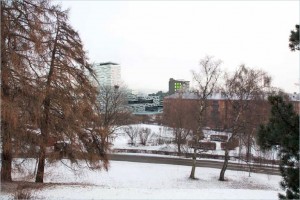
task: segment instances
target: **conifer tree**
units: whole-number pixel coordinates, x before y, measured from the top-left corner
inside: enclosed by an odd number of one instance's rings
[[[93,86],[88,74],[95,75],[89,64],[79,35],[68,22],[68,12],[63,10],[58,6],[50,8],[54,10],[50,27],[51,31],[45,43],[48,47],[45,55],[40,55],[44,62],[44,78],[41,83],[39,92],[42,98],[39,128],[41,132],[39,143],[39,148],[38,165],[36,178],[36,182],[43,182],[46,157],[47,141],[51,138],[55,138],[55,141],[59,141],[65,148],[60,149],[60,152],[50,157],[49,162],[66,157],[74,164],[80,165],[79,159],[84,159],[91,169],[108,168],[108,161],[106,155],[108,148],[105,141],[105,132],[100,127],[100,117],[97,111],[97,88]]]
[[[48,1],[1,1],[1,135],[2,149],[1,181],[11,181],[11,170],[13,151],[15,154],[25,147],[24,142],[33,142],[32,138],[28,136],[28,131],[37,125],[38,101],[38,97],[36,91],[40,74],[39,71],[41,64],[37,54],[43,52],[42,43],[43,39],[48,32],[42,28],[43,24],[48,22],[48,18],[45,14],[43,8],[47,7]]]
[[[296,30],[294,30],[296,31],[292,30],[289,38],[289,47],[291,50],[292,51],[298,50],[298,51],[300,50],[299,41],[299,25],[295,25]]]
[[[31,156],[37,156],[38,166],[36,182],[43,182],[46,157],[50,162],[64,158],[69,158],[72,164],[80,165],[79,159],[84,160],[90,169],[108,169],[108,160],[106,154],[108,147],[104,137],[105,133],[101,128],[101,118],[97,111],[98,107],[96,102],[97,90],[90,81],[90,75],[94,76],[94,72],[90,67],[78,33],[72,28],[68,21],[68,12],[62,10],[60,6],[50,4],[47,0],[39,1],[1,1],[1,129],[2,151],[1,181],[11,181],[12,162],[13,154],[21,152]],[[65,148],[50,153],[46,153],[52,139],[57,144],[66,144]]]
[[[268,99],[272,106],[271,113],[268,124],[260,126],[257,140],[262,149],[267,150],[274,148],[279,150],[280,162],[280,171],[283,178],[281,182],[282,189],[284,189],[286,193],[285,195],[279,194],[279,199],[299,199],[299,115],[295,113],[292,104],[285,101],[282,96],[277,95],[275,96],[270,96]]]

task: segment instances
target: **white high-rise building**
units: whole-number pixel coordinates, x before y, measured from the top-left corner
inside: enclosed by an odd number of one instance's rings
[[[100,63],[95,65],[94,69],[96,73],[97,79],[99,82],[100,86],[120,86],[121,82],[121,68],[119,64],[110,62],[105,62],[107,63]]]

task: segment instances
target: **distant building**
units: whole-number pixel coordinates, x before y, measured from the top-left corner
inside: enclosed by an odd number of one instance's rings
[[[206,126],[216,130],[225,130],[228,128],[227,125],[230,124],[231,118],[230,114],[232,110],[232,106],[230,103],[221,92],[211,94],[207,99],[208,103],[206,122]],[[164,100],[163,110],[165,116],[172,114],[172,112],[167,112],[179,106],[185,108],[188,112],[188,113],[195,117],[197,110],[199,98],[195,93],[187,92],[185,93],[176,93],[172,95],[165,97]],[[255,117],[261,121],[261,123],[266,123],[269,119],[270,112],[272,107],[266,99],[264,100],[258,100],[260,101],[250,100],[253,101],[249,104],[255,104],[254,109],[258,109],[259,111],[252,110],[252,112],[257,113]],[[289,94],[289,101],[293,106],[296,113],[300,114],[300,95],[295,93],[293,94]],[[248,116],[250,120],[251,116]]]
[[[140,114],[161,113],[162,111],[162,105],[160,105],[160,97],[158,96],[146,96],[136,95],[131,93],[127,95],[128,101],[128,105],[133,114]]]
[[[180,80],[176,80],[172,78],[170,78],[169,81],[169,95],[170,95],[174,94],[179,91],[184,91],[184,92],[189,90],[189,81]]]
[[[96,77],[98,81],[100,86],[120,86],[121,82],[121,67],[119,64],[111,62],[107,62],[105,63],[101,63],[95,64],[94,69],[96,73]]]

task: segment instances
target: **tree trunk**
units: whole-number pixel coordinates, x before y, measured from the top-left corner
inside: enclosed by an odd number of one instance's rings
[[[251,150],[251,146],[250,139],[251,139],[249,134],[248,133],[247,140],[247,163],[250,162]]]
[[[177,141],[178,155],[181,155],[181,144],[180,146],[181,142],[181,139],[180,134],[178,138],[177,137],[178,140]]]
[[[242,140],[240,135],[239,137],[239,160],[240,160],[244,159],[240,156],[243,156],[241,155],[242,145]]]
[[[45,149],[43,148],[41,149],[40,150],[38,161],[38,165],[36,177],[35,182],[39,183],[43,183],[44,174],[45,158]]]
[[[248,174],[249,172],[248,177],[251,177],[251,167],[249,162],[248,164]]]
[[[225,150],[225,154],[224,163],[220,173],[219,180],[220,181],[225,181],[224,175],[225,177],[225,172],[227,168],[229,157],[229,152],[226,146]]]
[[[45,98],[42,105],[44,109],[43,111],[43,115],[41,121],[41,138],[39,147],[40,147],[38,168],[35,182],[43,182],[44,173],[45,159],[45,154],[46,150],[45,150],[49,133],[49,123],[50,105],[51,101],[50,92],[50,88],[53,77],[54,71],[54,64],[57,45],[58,38],[59,28],[57,28],[56,35],[52,52],[51,59],[50,67],[48,77],[47,76],[46,91]]]
[[[39,160],[38,164],[37,173],[35,182],[38,182],[43,183],[44,172],[45,160],[46,145],[49,132],[49,124],[48,126],[49,121],[50,103],[50,99],[48,95],[45,100],[43,104],[44,108],[43,119],[42,117],[41,128],[41,142],[39,146],[40,148],[38,162]]]
[[[190,176],[191,179],[196,179],[195,176],[196,163],[196,159],[197,153],[196,155],[197,150],[198,149],[194,148],[193,159],[192,164],[192,168]]]
[[[8,123],[6,122],[2,119],[2,129],[1,133],[2,137],[1,136],[2,142],[2,151],[1,158],[2,162],[1,169],[1,181],[4,182],[11,182],[12,180],[11,174],[12,168],[12,154],[11,150],[12,150],[11,140],[10,133],[8,127]]]
[[[178,155],[182,155],[181,154],[180,144],[178,142],[177,146],[178,150]]]
[[[1,53],[1,103],[2,101],[1,108],[1,134],[2,150],[1,159],[2,163],[1,168],[1,181],[11,182],[12,180],[11,174],[12,168],[12,138],[11,134],[12,134],[11,130],[12,128],[9,119],[7,119],[7,113],[5,117],[5,114],[4,109],[8,109],[3,107],[4,104],[11,102],[10,95],[10,90],[8,78],[9,77],[8,66],[6,59],[5,52],[5,50],[2,50]],[[4,38],[1,38],[2,45],[4,46]],[[3,13],[1,13],[1,17],[3,17]]]

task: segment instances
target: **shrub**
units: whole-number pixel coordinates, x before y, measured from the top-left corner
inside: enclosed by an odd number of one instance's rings
[[[14,199],[16,199],[16,200],[18,199],[22,200],[20,199],[33,199],[32,192],[30,190],[22,189],[21,190],[17,190],[14,195]]]
[[[130,140],[129,143],[131,145],[136,145],[136,139],[139,132],[141,128],[138,126],[129,126],[124,128],[124,132],[126,133]]]

